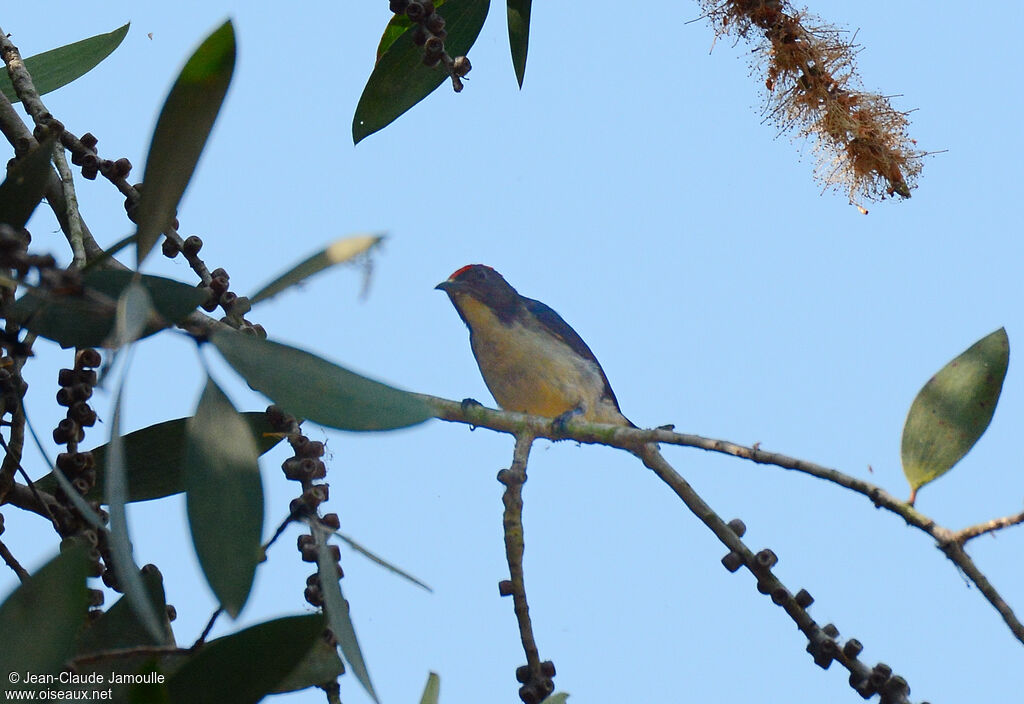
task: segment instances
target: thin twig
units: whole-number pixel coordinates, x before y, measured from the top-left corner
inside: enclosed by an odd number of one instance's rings
[[[87,257],[84,245],[84,232],[75,189],[73,176],[64,154],[64,146],[57,142],[54,146],[54,155],[53,162],[60,178],[65,199],[64,207],[67,220],[70,230],[67,234],[73,253],[73,262],[72,266],[76,269],[81,269],[86,265]]]
[[[1024,512],[1013,515],[999,518],[964,528],[954,533],[951,539],[961,545],[974,538],[979,536],[1019,524],[1024,523]]]
[[[7,33],[0,29],[0,55],[7,66],[8,73],[15,91],[27,111],[33,118],[36,124],[44,124],[52,118],[41,101],[38,91],[35,88],[31,76],[27,70],[18,49],[11,41]]]
[[[7,495],[15,485],[14,476],[20,466],[24,446],[25,432],[25,416],[22,405],[18,403],[10,413],[10,430],[9,439],[2,444],[6,453],[0,466],[0,504],[5,503]],[[15,382],[20,381],[20,369],[15,372]]]
[[[211,616],[206,626],[198,638],[189,649],[189,651],[195,651],[204,644],[216,621],[220,615],[225,610],[221,607],[218,607]]]
[[[0,556],[4,561],[16,574],[21,582],[25,582],[29,579],[30,575],[17,560],[4,543],[0,540]]]
[[[519,693],[523,701],[539,701],[553,691],[553,683],[542,664],[533,631],[526,594],[523,564],[524,548],[524,530],[522,520],[523,503],[522,488],[527,479],[526,468],[534,437],[530,432],[517,434],[512,465],[498,473],[498,480],[506,487],[502,499],[504,507],[503,518],[504,539],[510,579],[498,585],[502,594],[512,596],[522,644],[527,661],[528,676],[519,680],[524,684]]]

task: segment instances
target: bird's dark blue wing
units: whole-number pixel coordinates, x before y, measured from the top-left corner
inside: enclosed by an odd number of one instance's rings
[[[527,310],[554,335],[566,343],[575,352],[583,358],[593,361],[601,375],[604,382],[604,394],[618,406],[617,400],[612,390],[609,382],[597,358],[585,342],[573,328],[554,310],[542,302],[532,299],[522,297]]]

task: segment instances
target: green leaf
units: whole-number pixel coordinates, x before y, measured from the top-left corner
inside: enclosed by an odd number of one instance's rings
[[[412,22],[404,12],[393,15],[383,33],[376,52],[376,61],[380,58],[394,42],[396,39],[413,26]],[[445,0],[435,0],[434,5],[436,9],[445,3]]]
[[[254,388],[267,396],[293,415],[330,427],[348,430],[386,430],[414,425],[432,417],[432,412],[425,402],[414,395],[361,376],[299,349],[229,330],[215,332],[210,339],[228,363]]]
[[[348,536],[337,531],[333,531],[333,535],[344,542],[352,549],[366,558],[387,570],[405,579],[429,592],[433,591],[428,585],[414,577],[410,574],[372,552],[367,549]]]
[[[29,57],[24,60],[25,66],[32,77],[34,86],[39,95],[43,95],[70,83],[90,71],[114,51],[120,44],[128,32],[130,24],[126,24],[112,32],[98,35]],[[20,100],[14,90],[8,74],[5,70],[0,75],[0,90],[13,104]]]
[[[511,54],[515,72],[520,89],[524,81],[528,49],[530,17],[532,0],[507,0],[507,20]]]
[[[162,619],[162,632],[159,638],[154,637],[136,615],[127,597],[123,595],[119,600],[83,631],[78,637],[76,653],[82,655],[97,652],[137,648],[141,646],[172,646],[175,642],[167,617]],[[147,597],[155,612],[159,614],[166,614],[166,604],[162,578],[158,569],[152,565],[147,565],[140,571]]]
[[[567,699],[570,695],[564,692],[559,692],[551,695],[546,699],[544,700],[544,704],[566,704]]]
[[[128,486],[128,502],[144,501],[161,498],[185,491],[184,468],[185,464],[186,424],[189,418],[181,418],[159,423],[127,434],[123,438]],[[270,426],[264,412],[246,412],[241,414],[257,442],[260,454],[264,454],[279,443],[283,437]],[[103,470],[106,454],[109,446],[105,444],[92,450],[96,466],[96,483],[86,498],[93,501],[102,501],[105,494],[105,474]],[[55,476],[51,473],[36,481],[35,485],[42,491],[52,493],[56,487]]]
[[[185,469],[188,517],[194,545],[202,569],[221,606],[236,619],[249,595],[261,554],[261,540],[264,514],[263,493],[258,464],[259,450],[248,425],[212,379],[208,379],[194,416],[188,423]]]
[[[11,166],[8,171],[7,177],[0,186],[0,223],[6,223],[16,229],[24,227],[43,197],[52,170],[51,162],[56,135],[50,135]]]
[[[440,686],[440,678],[436,673],[430,672],[419,704],[438,704],[439,700]]]
[[[251,305],[267,299],[334,265],[349,261],[371,250],[382,241],[383,235],[375,235],[354,236],[338,239],[324,249],[312,255],[266,285],[250,297]]]
[[[237,633],[214,640],[201,649],[198,654],[181,667],[167,682],[172,701],[191,704],[256,703],[268,694],[294,670],[310,650],[323,631],[324,625],[322,616],[317,614],[281,618],[259,624]]]
[[[275,686],[273,693],[286,693],[300,690],[334,681],[345,672],[344,665],[337,653],[337,648],[322,639],[318,639],[311,650],[289,675]]]
[[[27,689],[24,683],[10,683],[9,673],[55,674],[63,669],[66,660],[74,654],[75,636],[83,622],[88,603],[86,580],[88,565],[87,550],[79,543],[73,542],[59,555],[49,562],[18,588],[0,606],[0,632],[7,640],[0,652],[0,692]]]
[[[349,602],[342,595],[339,578],[339,564],[334,560],[328,545],[328,539],[330,532],[317,523],[309,523],[317,545],[318,572],[324,603],[324,610],[328,619],[328,623],[336,639],[344,657],[354,675],[375,702],[379,702],[368,673],[350,616]]]
[[[999,399],[1009,360],[1009,340],[1003,327],[977,342],[946,365],[926,383],[913,402],[904,425],[901,451],[904,473],[911,487],[910,504],[914,501],[918,489],[948,471],[972,448],[988,427]]]
[[[141,197],[135,217],[138,224],[136,247],[139,266],[161,234],[173,224],[177,206],[190,180],[222,104],[232,77],[236,54],[233,26],[228,20],[205,39],[183,67],[166,100],[155,128],[147,159]]]
[[[353,122],[353,139],[356,144],[369,135],[382,129],[423,99],[449,77],[442,63],[430,68],[422,64],[423,50],[412,42],[412,32],[406,31],[396,38],[379,58],[370,76],[357,106]],[[438,11],[446,20],[445,50],[452,57],[466,54],[474,43],[483,25],[489,6],[489,0],[449,0]]]
[[[139,570],[134,560],[132,547],[129,536],[125,506],[128,491],[123,443],[120,433],[120,421],[123,397],[123,390],[128,368],[127,362],[115,396],[111,422],[111,438],[105,464],[107,477],[106,488],[106,501],[109,513],[108,543],[114,563],[114,570],[119,586],[135,614],[154,640],[160,640],[164,634],[164,628],[149,598]]]
[[[65,347],[93,347],[102,346],[113,338],[117,313],[117,302],[135,279],[136,274],[126,270],[105,269],[89,271],[83,274],[83,291],[57,293],[35,289],[27,292],[6,310],[6,317],[35,333],[52,340]],[[144,275],[138,279],[148,294],[154,311],[143,331],[143,336],[148,336],[184,319],[206,300],[207,294],[197,287],[161,277]]]
[[[104,346],[110,348],[117,349],[129,344],[143,336],[150,318],[154,312],[147,289],[135,278],[123,291],[118,299],[115,315],[115,321],[112,334]]]

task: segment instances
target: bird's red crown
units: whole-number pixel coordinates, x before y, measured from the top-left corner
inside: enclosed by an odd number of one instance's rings
[[[462,267],[457,270],[450,275],[449,280],[454,280],[458,278],[463,274],[469,270],[476,267],[482,267],[492,271],[494,270],[492,268],[485,265],[479,264],[471,264]]]

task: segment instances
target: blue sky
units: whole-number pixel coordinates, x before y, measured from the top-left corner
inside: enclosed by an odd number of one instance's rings
[[[749,46],[714,37],[695,4],[576,7],[537,4],[525,88],[516,88],[500,2],[470,54],[474,67],[464,93],[442,89],[387,128],[353,148],[349,125],[388,14],[385,2],[278,5],[218,2],[80,4],[50,2],[47,22],[28,4],[5,9],[2,25],[26,56],[133,22],[123,46],[91,75],[43,100],[72,132],[96,134],[102,156],[130,158],[140,180],[149,136],[168,87],[193,46],[227,16],[235,21],[240,54],[225,108],[180,210],[182,233],[202,236],[206,263],[227,268],[236,292],[252,292],[288,265],[344,233],[387,231],[365,302],[358,271],[339,269],[258,307],[251,316],[273,336],[405,389],[492,403],[470,353],[466,330],[436,284],[465,263],[490,263],[522,292],[552,305],[586,339],[605,367],[624,412],[635,422],[752,444],[832,466],[906,496],[898,455],[902,424],[914,395],[936,370],[983,335],[1005,325],[1012,358],[1002,397],[989,432],[953,472],[921,491],[917,507],[951,529],[1019,511],[1024,493],[1018,432],[1024,417],[1024,386],[1014,356],[1021,334],[1019,174],[1021,96],[1007,70],[1018,62],[1020,7],[990,2],[954,17],[925,3],[816,3],[813,12],[858,34],[862,82],[912,113],[911,135],[930,156],[912,200],[869,204],[867,216],[814,181],[811,147],[761,122],[761,76],[748,70]],[[726,550],[631,456],[601,448],[539,442],[533,452],[525,498],[527,588],[542,657],[556,662],[556,686],[578,701],[860,701],[839,665],[823,672],[812,664],[791,621],[756,590],[748,573],[728,574],[718,562]],[[514,669],[524,661],[510,603],[497,595],[504,574],[498,471],[512,459],[510,437],[436,421],[405,431],[370,436],[309,428],[328,445],[331,500],[343,530],[435,587],[429,595],[343,550],[346,592],[374,681],[384,703],[417,702],[429,669],[440,673],[442,702],[515,701]],[[745,520],[749,546],[775,550],[781,580],[816,597],[810,614],[865,643],[864,660],[886,662],[910,682],[914,701],[1011,701],[1024,687],[1019,642],[927,537],[862,498],[804,475],[672,447],[665,454],[721,515]],[[138,562],[155,562],[164,571],[180,642],[190,644],[215,606],[190,548],[183,500],[168,499],[129,510]],[[126,429],[190,414],[202,387],[201,368],[188,339],[162,334],[139,345],[128,387]],[[216,632],[307,609],[301,595],[309,567],[299,562],[293,528],[258,572],[255,590],[237,625],[222,619]],[[1011,605],[1024,611],[1023,530],[971,542],[969,552]],[[102,245],[130,232],[119,197],[109,183],[79,181],[83,214]],[[40,400],[30,412],[42,429],[57,422],[55,372],[71,355],[41,343],[26,373]],[[4,541],[31,570],[51,557],[55,545],[39,545],[40,520],[7,510]],[[286,513],[296,488],[281,477],[279,452],[264,459],[268,533]],[[236,406],[258,410],[263,401],[210,356]],[[32,222],[34,246],[65,252],[51,216]],[[145,270],[193,282],[185,263],[153,256]],[[343,701],[368,702],[353,677],[344,677]],[[324,701],[321,693],[279,697],[289,703]],[[0,593],[14,587],[13,573],[2,571]],[[87,436],[101,444],[110,421]],[[109,396],[94,403],[109,420]]]

